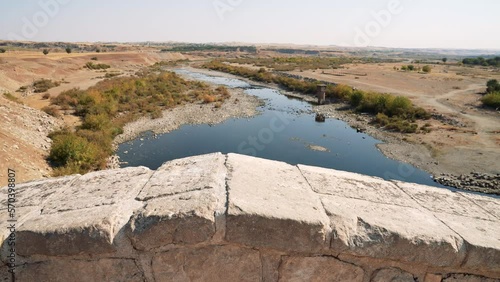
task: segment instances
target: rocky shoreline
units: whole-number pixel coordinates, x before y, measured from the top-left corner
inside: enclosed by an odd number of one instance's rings
[[[444,174],[434,179],[437,183],[439,183],[443,185],[474,192],[478,192],[490,194],[500,195],[500,174],[495,175],[482,173],[473,172],[468,175],[456,175]]]

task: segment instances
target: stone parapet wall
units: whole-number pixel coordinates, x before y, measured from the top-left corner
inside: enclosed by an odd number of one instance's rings
[[[302,165],[294,166],[283,163],[234,154],[211,154],[168,162],[156,171],[141,167],[90,173],[23,184],[17,187],[15,248],[17,253],[15,281],[366,281],[422,281],[426,282],[451,281],[500,281],[500,202],[498,198],[380,179],[356,174]],[[9,238],[6,187],[0,190],[0,235],[2,247],[0,271],[0,281],[9,281]]]

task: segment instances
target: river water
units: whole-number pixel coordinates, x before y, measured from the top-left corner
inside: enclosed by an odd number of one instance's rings
[[[387,158],[375,146],[381,142],[363,133],[359,133],[345,122],[329,118],[325,123],[315,123],[315,116],[309,103],[299,100],[286,97],[277,90],[251,85],[241,80],[207,75],[184,70],[175,70],[180,74],[199,80],[234,88],[244,88],[246,93],[264,100],[266,104],[258,109],[260,114],[252,118],[232,119],[218,125],[186,125],[172,132],[154,137],[152,133],[148,132],[132,141],[121,144],[116,152],[125,166],[145,166],[155,170],[169,160],[216,152],[229,153],[236,153],[285,162],[291,164],[303,164],[359,173],[388,179],[392,179],[434,186],[443,187],[432,180],[431,175],[410,165]]]

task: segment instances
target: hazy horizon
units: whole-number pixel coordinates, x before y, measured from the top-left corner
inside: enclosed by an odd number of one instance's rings
[[[480,0],[473,2],[444,0],[437,3],[430,0],[415,1],[411,0],[361,0],[337,3],[320,0],[305,1],[295,0],[202,0],[167,1],[152,0],[145,2],[130,0],[109,0],[105,2],[93,0],[36,0],[16,1],[0,0],[0,40],[52,41],[73,42],[168,42],[191,43],[229,43],[236,42],[267,45],[282,44],[351,47],[421,48],[436,49],[475,49],[500,50],[500,38],[494,35],[500,25],[500,18],[495,13],[500,10],[500,1]]]

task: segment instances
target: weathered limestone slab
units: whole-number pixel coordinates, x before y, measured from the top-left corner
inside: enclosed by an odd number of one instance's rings
[[[21,225],[17,231],[17,246],[18,254],[25,256],[35,255],[60,256],[64,256],[84,254],[102,254],[116,251],[113,240],[122,227],[128,222],[133,210],[138,207],[129,202],[129,206],[120,206],[112,205],[80,210],[42,215],[31,218]]]
[[[194,249],[180,249],[167,252],[156,255],[153,259],[152,265],[155,281],[159,282],[164,281],[174,281],[178,282],[189,281],[226,281],[230,282],[235,281],[262,281],[262,269],[259,252],[251,249],[241,248],[230,246],[211,246],[206,248]]]
[[[226,168],[224,165],[226,157],[220,153],[206,155],[193,157],[171,161],[166,163],[156,171],[147,184],[138,196],[136,200],[145,201],[156,198],[168,196],[193,191],[225,187]]]
[[[443,213],[437,213],[436,216],[457,233],[465,240],[468,254],[465,262],[462,267],[469,269],[477,269],[487,271],[493,271],[500,272],[500,225],[498,222],[482,220],[475,218],[454,215]]]
[[[477,205],[481,207],[487,212],[492,215],[495,216],[498,221],[500,221],[500,199],[498,196],[484,195],[479,195],[471,193],[460,192],[458,193],[467,198],[473,202]]]
[[[333,250],[364,256],[410,262],[417,262],[425,265],[448,266],[459,266],[465,257],[463,242],[458,235],[430,213],[420,209],[376,203],[354,199],[332,196],[322,196],[321,199],[330,218],[334,234],[331,245]]]
[[[115,204],[125,201],[132,201],[147,182],[152,175],[152,171],[144,167],[129,168],[107,171],[101,171],[87,174],[74,181],[71,186],[59,191],[43,207],[43,214],[50,214],[59,212],[77,210]]]
[[[76,260],[58,260],[21,266],[17,268],[16,281],[41,281],[66,282],[70,281],[74,282],[101,281],[123,281],[140,282],[145,281],[144,275],[133,260],[129,259],[103,259],[94,261]]]
[[[72,176],[49,179],[45,179],[37,181],[20,184],[15,186],[16,194],[16,207],[40,206],[59,190],[64,190],[74,181],[80,177],[80,175],[74,175]],[[1,193],[0,204],[0,210],[7,209],[7,187],[5,187],[0,189]]]
[[[420,205],[434,213],[445,213],[488,220],[497,220],[494,216],[488,213],[482,208],[464,196],[460,193],[455,193],[449,190],[431,187],[410,183],[396,182],[397,185],[417,201]]]
[[[381,269],[376,271],[373,275],[371,282],[413,282],[417,281],[415,277],[410,273],[409,273],[397,268],[384,268],[386,269]]]
[[[219,198],[215,193],[215,189],[208,189],[210,190],[195,191],[149,201],[144,209],[140,209],[131,220],[130,229],[128,233],[131,240],[135,248],[141,250],[148,250],[172,244],[191,244],[198,243],[209,240],[216,233],[215,217],[215,213],[219,207]]]
[[[379,178],[361,175],[359,174],[322,168],[302,165],[297,165],[316,193],[356,199],[364,200],[376,203],[380,203],[411,207],[419,207],[414,200],[413,200],[394,184]]]
[[[216,217],[224,215],[226,208],[226,186],[225,181],[227,174],[224,155],[217,153],[173,161],[165,164],[156,172],[137,198],[139,200],[146,201],[146,206],[136,212],[131,221],[128,234],[135,247],[141,250],[148,250],[174,243],[179,244],[188,244],[199,243],[211,239],[216,231]]]
[[[245,244],[249,246],[274,248],[281,250],[288,250],[309,252],[324,249],[327,245],[326,241],[329,231],[329,223],[318,197],[311,189],[297,168],[287,164],[233,154],[229,154],[227,164],[229,171],[228,188],[229,198],[226,231],[226,240],[233,242]]]
[[[280,267],[280,281],[294,282],[311,281],[323,282],[332,281],[332,282],[337,281],[363,281],[364,275],[363,269],[357,266],[347,263],[345,263],[332,257],[286,257],[283,261]]]

